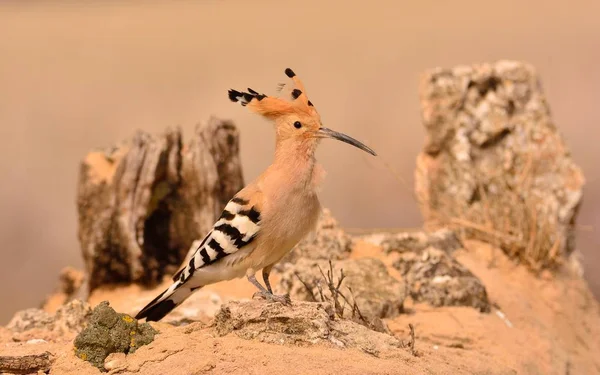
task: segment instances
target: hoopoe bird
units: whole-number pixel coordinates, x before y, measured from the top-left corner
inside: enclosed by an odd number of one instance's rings
[[[324,174],[323,169],[316,163],[315,152],[322,138],[333,138],[357,147],[375,156],[375,152],[364,144],[344,134],[323,127],[320,116],[308,97],[303,84],[292,70],[288,68],[284,72],[292,81],[294,87],[288,99],[261,94],[249,88],[247,93],[231,89],[228,92],[229,99],[275,122],[276,142],[274,161],[263,173],[237,193],[226,205],[221,215],[182,269],[174,275],[172,284],[139,312],[135,318],[156,321],[161,319],[184,301],[195,291],[207,285],[244,276],[258,289],[258,293],[268,300],[290,305],[289,295],[274,295],[269,280],[270,273],[274,265],[281,259],[306,235],[314,229],[322,209],[317,194],[317,187]],[[254,276],[261,270],[264,286]]]

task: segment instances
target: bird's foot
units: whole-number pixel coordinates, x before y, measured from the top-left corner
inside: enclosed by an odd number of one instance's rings
[[[287,306],[291,305],[291,300],[289,294],[280,295],[276,295],[268,292],[257,291],[253,296],[253,298],[257,298],[256,297],[264,299],[270,302],[277,302],[282,303],[282,304]]]

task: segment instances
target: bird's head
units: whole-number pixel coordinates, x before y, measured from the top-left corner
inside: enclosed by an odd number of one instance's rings
[[[240,103],[254,112],[274,121],[277,135],[277,144],[290,143],[303,144],[313,149],[321,138],[333,138],[357,147],[375,156],[376,154],[373,150],[350,136],[332,130],[322,126],[321,118],[316,109],[308,97],[304,86],[297,76],[291,69],[287,68],[284,73],[292,80],[293,88],[289,93],[289,99],[261,94],[254,90],[248,88],[248,92],[239,91],[231,89],[227,92],[231,101]]]

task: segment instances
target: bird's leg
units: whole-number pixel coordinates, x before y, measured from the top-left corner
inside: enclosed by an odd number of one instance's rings
[[[290,300],[289,295],[275,295],[272,293],[272,289],[268,280],[270,272],[270,267],[266,273],[263,269],[263,278],[265,281],[266,286],[267,284],[267,289],[260,284],[256,279],[254,274],[247,275],[248,280],[260,290],[257,293],[267,300],[281,303],[285,305],[291,304]]]
[[[268,291],[272,294],[273,294],[271,286],[269,280],[270,273],[273,267],[272,265],[271,265],[264,268],[263,267],[262,273],[263,279],[266,287]]]
[[[271,298],[276,301],[278,301],[286,305],[291,304],[291,300],[290,299],[289,294],[279,295],[274,295],[270,284],[269,278],[273,265],[271,265],[264,268],[263,267],[262,273],[263,279],[268,291],[271,295],[270,299]]]
[[[268,294],[272,294],[261,285],[256,279],[256,278],[254,274],[249,274],[251,275],[247,275],[247,279],[255,286],[259,289],[260,293],[264,295]]]

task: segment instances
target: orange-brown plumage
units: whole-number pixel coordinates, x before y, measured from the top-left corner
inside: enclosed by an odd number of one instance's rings
[[[159,320],[200,287],[224,280],[246,276],[266,298],[284,303],[289,303],[289,297],[273,295],[269,280],[270,269],[315,227],[321,208],[317,194],[318,186],[324,176],[324,169],[316,163],[315,151],[322,138],[333,138],[348,143],[374,155],[374,151],[351,137],[323,127],[320,116],[308,98],[303,84],[289,67],[284,73],[295,83],[289,100],[265,95],[251,89],[245,92],[230,89],[228,93],[230,99],[274,122],[276,133],[276,146],[273,162],[264,172],[235,195],[226,206],[221,216],[184,267],[174,277],[174,283],[139,312],[136,319]],[[255,279],[255,273],[261,270],[266,289]]]

